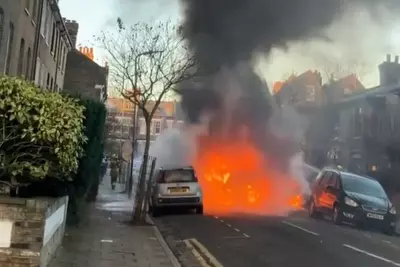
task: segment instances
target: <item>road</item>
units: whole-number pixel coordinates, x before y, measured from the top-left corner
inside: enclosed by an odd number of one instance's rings
[[[182,266],[195,266],[193,265],[185,264],[182,249],[186,248],[201,262],[196,266],[231,267],[241,267],[245,266],[258,267],[293,267],[297,266],[318,267],[344,267],[348,266],[379,267],[400,266],[400,237],[384,235],[380,233],[356,229],[350,226],[336,226],[329,219],[319,220],[309,218],[305,212],[298,212],[287,217],[274,217],[242,215],[238,216],[224,216],[184,214],[168,214],[155,219],[155,223],[166,238],[173,251],[183,258]]]

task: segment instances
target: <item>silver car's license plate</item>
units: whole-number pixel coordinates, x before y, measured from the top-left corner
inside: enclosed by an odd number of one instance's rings
[[[370,213],[367,213],[367,217],[370,218],[380,220],[384,220],[384,216],[382,215]]]

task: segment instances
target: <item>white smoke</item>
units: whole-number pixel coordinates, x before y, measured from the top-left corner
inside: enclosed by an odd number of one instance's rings
[[[188,131],[177,129],[172,128],[166,130],[162,132],[151,146],[149,151],[149,155],[156,158],[156,168],[177,168],[190,166],[195,152],[195,143],[192,137]]]
[[[290,159],[289,166],[289,170],[291,177],[295,178],[300,187],[300,190],[302,194],[309,194],[310,192],[310,185],[308,180],[307,179],[305,164],[302,153],[297,153]]]

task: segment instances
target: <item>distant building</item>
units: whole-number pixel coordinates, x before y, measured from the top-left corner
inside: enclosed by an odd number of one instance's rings
[[[347,76],[342,78],[335,81],[333,81],[324,86],[325,101],[328,103],[336,103],[340,101],[346,96],[365,90],[365,89],[364,85],[363,85],[355,74],[351,74]]]
[[[7,75],[16,76],[20,76],[33,81],[42,88],[54,91],[59,91],[63,88],[65,70],[66,56],[68,52],[72,47],[72,42],[67,31],[58,6],[58,1],[39,0],[31,1],[4,0],[0,2],[0,72]]]
[[[94,53],[93,48],[83,47],[78,49],[74,48],[67,55],[65,80],[64,87],[65,91],[75,94],[79,94],[85,97],[105,102],[107,98],[108,78],[109,70],[107,65],[101,66],[94,61]],[[79,29],[79,25],[76,21],[70,20],[65,20],[65,23],[75,47],[76,45],[76,38]]]
[[[379,66],[381,84],[378,86],[353,95],[344,99],[339,105],[338,110],[340,117],[338,128],[337,153],[336,158],[345,167],[353,171],[364,173],[369,173],[374,172],[381,173],[396,169],[400,166],[400,100],[398,96],[400,91],[400,64],[397,56],[393,62],[389,55],[386,61]]]
[[[132,102],[122,97],[109,97],[106,102],[107,109],[108,111],[106,124],[109,125],[109,138],[114,139],[118,139],[129,140],[132,138],[133,128],[133,116],[134,106]]]
[[[161,133],[167,129],[174,128],[179,128],[183,127],[184,121],[184,116],[183,112],[180,107],[180,103],[176,101],[162,101],[159,106],[154,115],[151,123],[150,138],[152,143]],[[145,141],[146,127],[145,121],[140,111],[139,114],[139,120],[137,140],[137,148],[136,153],[140,155],[144,152]],[[154,102],[148,102],[148,110],[152,110],[154,106]]]
[[[289,106],[302,108],[303,107],[313,107],[320,106],[323,100],[322,83],[322,78],[320,73],[316,71],[309,70],[297,76],[291,77],[288,81],[281,85],[278,84],[276,88],[275,98],[279,106]]]
[[[134,106],[132,102],[122,97],[108,97],[106,101],[107,113],[106,123],[105,128],[105,147],[106,153],[113,154],[118,154],[122,153],[123,144],[127,142],[132,140],[133,130],[133,116]]]

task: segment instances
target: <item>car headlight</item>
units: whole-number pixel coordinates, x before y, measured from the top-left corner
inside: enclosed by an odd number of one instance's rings
[[[345,204],[352,207],[357,207],[358,205],[358,203],[352,199],[348,197],[345,197],[344,200]]]
[[[197,197],[201,197],[202,195],[201,191],[197,191],[196,195]]]
[[[391,214],[395,215],[396,214],[396,210],[394,206],[393,205],[389,211]]]

